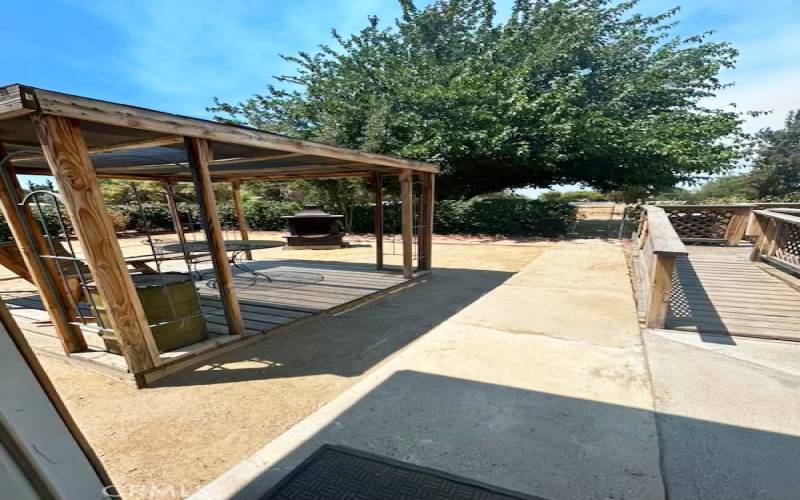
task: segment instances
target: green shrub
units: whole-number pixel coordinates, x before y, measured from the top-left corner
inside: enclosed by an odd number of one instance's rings
[[[435,232],[439,234],[479,234],[521,236],[556,236],[564,234],[575,220],[575,208],[568,203],[522,199],[486,199],[475,201],[444,200],[437,202],[435,214]],[[145,203],[141,209],[137,204],[108,205],[116,230],[143,231],[148,220],[152,231],[173,230],[173,225],[168,205],[161,203]],[[245,216],[249,228],[253,230],[278,231],[286,228],[286,222],[280,217],[297,213],[302,207],[299,203],[281,201],[249,200],[244,203]],[[353,233],[373,233],[374,206],[356,206],[353,211]],[[384,204],[384,227],[387,234],[400,232],[400,205],[394,202]],[[226,229],[235,229],[237,225],[234,208],[229,201],[217,204],[222,226]],[[187,203],[178,203],[178,209],[185,227],[191,222],[199,224],[198,206]],[[58,221],[52,207],[44,207],[44,215],[50,234],[60,234]],[[10,234],[6,222],[0,216],[0,240],[10,240]]]
[[[434,218],[434,229],[436,234],[480,234],[518,236],[557,236],[565,234],[576,218],[576,208],[570,204],[556,201],[546,201],[522,199],[485,199],[477,201],[467,201],[445,200],[437,202]],[[357,207],[353,215],[353,231],[359,233],[373,232],[374,207]],[[386,232],[390,233],[399,231],[399,205],[394,203],[384,204],[384,227]]]
[[[249,227],[255,230],[267,230],[276,231],[285,229],[287,225],[286,221],[280,218],[283,216],[292,215],[302,209],[302,205],[295,202],[258,200],[249,200],[244,203],[245,218]]]
[[[60,237],[63,231],[56,212],[52,204],[41,204],[41,211],[32,201],[30,207],[34,217],[38,220],[41,228],[43,220],[47,230],[42,233],[48,233],[55,237]],[[13,239],[9,228],[5,218],[0,215],[0,241],[9,241]],[[63,218],[68,230],[70,222],[65,210],[62,209]]]

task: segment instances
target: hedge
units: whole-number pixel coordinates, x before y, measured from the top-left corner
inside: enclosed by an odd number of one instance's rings
[[[435,214],[435,232],[439,234],[481,234],[519,236],[557,236],[565,234],[576,218],[576,209],[568,203],[521,199],[490,199],[477,201],[465,201],[445,200],[437,202]],[[171,217],[166,204],[149,203],[142,206],[145,213],[136,205],[112,205],[108,207],[117,231],[143,231],[147,220],[152,231],[173,229]],[[283,230],[286,226],[281,216],[294,214],[302,208],[300,204],[293,202],[250,200],[244,203],[245,219],[252,230]],[[372,233],[374,206],[357,206],[353,211],[352,231],[356,233]],[[398,203],[387,203],[384,208],[384,224],[386,232],[398,232],[400,228],[400,212]],[[232,229],[237,227],[236,217],[231,203],[219,203],[218,209],[223,227]],[[184,224],[199,221],[196,205],[181,203],[178,207]],[[51,234],[60,233],[58,222],[52,210],[46,210],[44,216]],[[0,217],[0,239],[5,240],[11,239],[7,224]]]
[[[557,236],[565,234],[576,220],[576,208],[568,203],[522,199],[490,199],[477,201],[442,200],[437,202],[434,217],[434,226],[436,234],[478,234],[520,236]],[[353,216],[353,232],[360,233],[372,232],[374,207],[361,206],[355,208]],[[399,204],[389,204],[384,207],[384,227],[387,232],[396,232],[400,230]]]

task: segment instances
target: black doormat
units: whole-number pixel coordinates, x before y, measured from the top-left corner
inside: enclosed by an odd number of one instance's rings
[[[443,472],[403,462],[341,446],[323,445],[266,494],[262,500],[294,500],[327,499],[370,500],[437,499],[503,500],[508,499],[544,500],[538,497],[513,492]]]

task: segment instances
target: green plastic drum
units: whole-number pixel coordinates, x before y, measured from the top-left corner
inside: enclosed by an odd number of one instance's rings
[[[165,273],[161,274],[140,274],[131,276],[139,297],[159,351],[166,352],[206,340],[208,336],[206,325],[192,279],[188,274],[178,273]],[[106,306],[93,283],[88,283],[89,293],[96,307],[97,313],[104,326],[109,329],[111,325]],[[109,353],[121,354],[118,339],[114,333],[106,332],[102,337]]]

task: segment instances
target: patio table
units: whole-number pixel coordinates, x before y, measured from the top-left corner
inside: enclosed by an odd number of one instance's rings
[[[254,282],[260,277],[265,279],[269,282],[273,281],[270,277],[246,265],[241,257],[247,254],[248,251],[280,247],[285,246],[285,242],[276,240],[225,240],[224,243],[227,252],[232,253],[229,261],[235,268],[245,273],[253,276]],[[164,251],[171,252],[184,252],[189,255],[192,264],[195,268],[195,272],[201,277],[204,275],[197,270],[198,259],[207,258],[210,254],[211,250],[207,241],[194,241],[183,244],[179,243],[167,244],[162,247]]]

